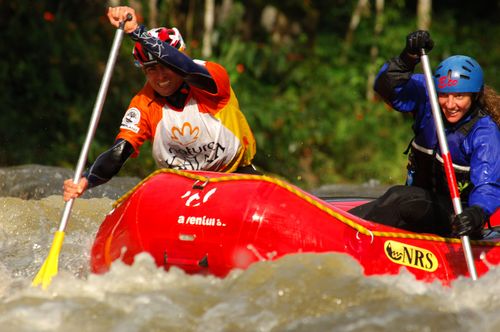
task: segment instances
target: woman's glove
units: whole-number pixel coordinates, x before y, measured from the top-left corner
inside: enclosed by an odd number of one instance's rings
[[[482,208],[478,206],[472,206],[463,210],[463,212],[459,214],[452,217],[451,222],[452,231],[452,235],[457,237],[461,236],[472,235],[478,234],[483,228],[487,220],[487,216]]]
[[[419,56],[423,48],[428,53],[433,47],[434,43],[430,36],[429,32],[422,30],[418,30],[407,35],[406,40],[406,45],[399,57],[404,65],[406,70],[412,72],[417,64],[420,60]]]
[[[419,30],[409,34],[406,38],[405,52],[411,55],[417,56],[420,55],[421,50],[424,49],[426,53],[430,52],[433,49],[434,43],[430,36],[428,32],[423,30]]]

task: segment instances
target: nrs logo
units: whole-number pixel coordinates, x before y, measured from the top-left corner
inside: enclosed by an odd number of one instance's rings
[[[411,267],[423,270],[430,272],[434,272],[437,268],[439,264],[437,258],[431,251],[417,247],[394,241],[389,240],[384,243],[384,251],[387,257],[394,263]]]

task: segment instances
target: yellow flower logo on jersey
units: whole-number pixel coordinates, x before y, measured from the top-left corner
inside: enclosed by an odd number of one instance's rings
[[[171,132],[173,133],[172,134],[171,138],[175,141],[184,146],[186,146],[196,141],[199,135],[200,130],[199,130],[198,126],[193,128],[189,122],[185,122],[180,130],[178,127],[172,127]]]

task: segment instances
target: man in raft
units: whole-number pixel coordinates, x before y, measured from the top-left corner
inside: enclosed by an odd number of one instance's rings
[[[140,92],[134,96],[122,120],[119,132],[112,147],[100,155],[84,174],[77,185],[70,178],[64,182],[64,200],[68,200],[81,196],[85,190],[107,182],[116,175],[129,157],[136,157],[142,144],[147,140],[152,140],[152,153],[158,167],[185,170],[197,170],[261,174],[251,165],[256,149],[255,139],[245,117],[239,107],[238,101],[231,87],[227,72],[221,65],[207,61],[193,60],[184,53],[185,44],[181,35],[177,29],[157,28],[149,30],[138,24],[135,10],[125,6],[108,8],[107,16],[111,24],[116,27],[130,14],[133,18],[125,23],[124,31],[136,42],[133,51],[136,65],[142,69],[146,78],[146,83]]]

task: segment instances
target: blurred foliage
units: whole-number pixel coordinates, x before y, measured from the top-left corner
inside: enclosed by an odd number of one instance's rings
[[[333,182],[364,182],[374,178],[386,184],[403,182],[406,157],[402,154],[411,138],[411,119],[393,111],[380,101],[365,99],[369,72],[380,67],[386,59],[398,54],[404,46],[405,35],[416,28],[416,1],[386,0],[383,18],[384,28],[380,36],[374,36],[375,17],[373,8],[365,12],[349,46],[344,41],[356,0],[321,1],[317,0],[269,1],[233,1],[232,10],[223,22],[216,21],[213,54],[209,60],[219,62],[227,68],[235,91],[257,139],[258,149],[255,164],[264,172],[278,174],[305,188]],[[4,32],[0,60],[0,100],[3,106],[0,124],[0,166],[33,163],[74,168],[84,139],[114,34],[105,16],[107,4],[98,0],[24,1],[11,2],[0,0],[0,26]],[[436,44],[430,58],[433,66],[448,55],[462,53],[475,57],[485,70],[486,82],[498,90],[500,83],[499,69],[500,65],[498,2],[434,1],[431,32]],[[97,132],[88,159],[93,160],[113,142],[123,114],[133,94],[145,83],[142,73],[132,65],[131,52],[132,42],[126,37],[123,42]],[[192,18],[194,27],[191,35],[184,33],[190,55],[200,58],[204,8],[202,0],[179,1],[158,0],[158,19],[162,25],[175,25],[183,31],[190,31],[188,22]],[[121,174],[144,176],[154,169],[149,146],[144,146],[138,159],[128,161]],[[262,14],[271,4],[286,21],[281,30],[267,31],[261,23]],[[150,16],[149,1],[134,1],[141,4],[145,24]],[[380,52],[374,59],[370,57],[371,46],[377,46]]]

